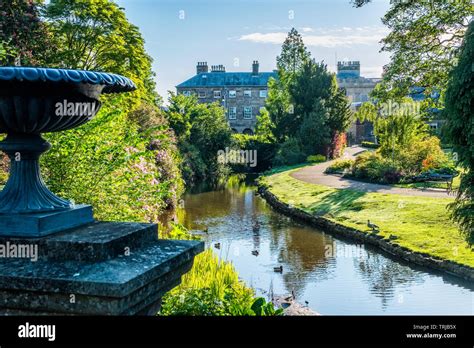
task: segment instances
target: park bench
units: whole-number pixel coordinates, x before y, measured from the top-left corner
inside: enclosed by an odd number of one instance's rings
[[[427,172],[420,175],[416,176],[412,178],[413,182],[446,182],[447,186],[447,191],[450,192],[452,191],[453,180],[458,174],[458,172],[454,172],[449,174],[444,174],[432,172]]]

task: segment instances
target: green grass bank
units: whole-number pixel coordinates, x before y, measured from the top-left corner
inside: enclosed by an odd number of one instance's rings
[[[354,229],[363,234],[373,235],[372,230],[367,227],[367,219],[379,226],[381,231],[377,234],[377,238],[384,241],[391,246],[401,247],[415,253],[419,253],[426,259],[432,258],[438,262],[449,261],[458,265],[469,266],[474,273],[474,248],[470,246],[459,232],[456,225],[450,220],[447,205],[454,199],[410,196],[365,192],[349,189],[337,189],[303,182],[293,178],[289,174],[298,169],[283,170],[279,169],[259,178],[259,185],[267,190],[280,202],[290,209],[303,212],[315,217],[321,218],[337,225]]]

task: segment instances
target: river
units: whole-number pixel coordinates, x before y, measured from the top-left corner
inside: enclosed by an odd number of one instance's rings
[[[255,194],[256,188],[249,182],[231,180],[228,184],[217,187],[200,187],[185,195],[182,209],[178,213],[180,222],[196,234],[200,234],[208,247],[213,248],[220,258],[232,262],[244,282],[255,289],[258,295],[269,298],[269,294],[286,295],[293,291],[298,302],[308,305],[311,309],[323,315],[377,315],[474,314],[474,284],[457,278],[398,260],[373,247],[366,246],[328,234],[323,231],[298,223],[275,211],[261,198]],[[259,231],[254,231],[253,226],[257,220],[261,226]],[[283,273],[276,273],[273,268],[283,266]],[[219,250],[215,246],[216,242],[221,244]]]

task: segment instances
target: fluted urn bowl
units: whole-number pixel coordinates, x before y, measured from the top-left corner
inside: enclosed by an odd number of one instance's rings
[[[76,70],[24,67],[0,67],[0,133],[6,133],[7,137],[0,144],[0,149],[8,155],[11,161],[9,180],[0,194],[0,215],[43,213],[70,209],[73,205],[68,201],[58,197],[48,190],[40,175],[39,160],[40,155],[50,149],[51,145],[41,137],[42,133],[65,131],[80,126],[94,117],[100,108],[99,96],[103,93],[115,93],[131,91],[136,88],[132,81],[122,76],[108,73]]]

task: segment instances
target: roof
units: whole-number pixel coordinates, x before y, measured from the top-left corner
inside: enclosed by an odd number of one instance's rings
[[[267,86],[270,77],[277,78],[278,76],[277,72],[260,72],[256,77],[250,72],[210,72],[208,73],[204,73],[198,74],[191,78],[176,86],[178,88],[207,87],[239,86]]]

